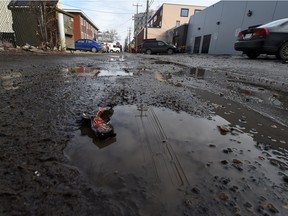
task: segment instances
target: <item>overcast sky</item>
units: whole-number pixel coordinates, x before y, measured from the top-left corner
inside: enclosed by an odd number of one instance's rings
[[[143,6],[138,6],[138,12],[145,12],[147,0],[62,0],[63,8],[70,8],[72,7],[81,9],[93,22],[101,31],[115,29],[121,37],[120,42],[122,45],[125,39],[128,35],[129,28],[131,28],[131,37],[133,37],[133,15],[136,14],[137,7],[132,5],[138,4]],[[184,4],[202,6],[209,6],[216,3],[221,0],[163,0],[149,0],[151,10],[152,9],[157,9],[164,3]]]

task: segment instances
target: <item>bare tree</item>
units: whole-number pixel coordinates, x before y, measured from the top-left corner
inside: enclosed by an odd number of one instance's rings
[[[103,32],[102,35],[102,41],[109,42],[113,42],[118,41],[120,40],[120,36],[119,36],[117,31],[114,29],[110,30],[108,30]]]

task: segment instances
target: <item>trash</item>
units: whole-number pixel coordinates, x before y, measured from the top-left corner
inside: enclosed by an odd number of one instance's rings
[[[82,114],[82,119],[84,123],[87,123],[91,125],[91,128],[94,132],[97,137],[101,139],[105,139],[110,137],[114,137],[117,135],[114,133],[114,129],[113,127],[110,123],[111,116],[113,115],[114,111],[112,107],[99,107],[99,110],[94,117],[89,114],[85,113]]]

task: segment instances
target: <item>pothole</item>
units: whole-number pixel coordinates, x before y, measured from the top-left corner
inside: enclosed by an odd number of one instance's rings
[[[260,185],[257,179],[266,179],[267,183],[272,181],[276,184],[283,183],[282,176],[278,175],[279,170],[275,166],[287,167],[287,161],[274,157],[272,162],[272,156],[263,154],[264,149],[260,147],[249,133],[245,133],[239,125],[232,126],[230,122],[219,116],[213,116],[207,119],[192,116],[184,112],[177,112],[164,108],[136,106],[116,106],[110,121],[117,136],[103,140],[96,136],[90,126],[82,125],[64,151],[65,155],[69,158],[72,164],[77,167],[90,183],[96,187],[115,192],[121,190],[122,195],[127,196],[135,191],[130,185],[131,179],[142,179],[145,185],[138,185],[145,194],[153,194],[149,203],[163,203],[169,211],[177,213],[179,206],[183,205],[184,197],[191,193],[192,188],[196,186],[197,191],[202,191],[201,196],[210,196],[207,187],[219,192],[224,190],[228,197],[233,197],[233,192],[228,189],[233,185],[238,188],[240,203],[246,201],[245,197],[251,198],[251,202],[258,199],[257,194],[263,194],[263,181]],[[221,184],[222,189],[215,183],[215,179],[229,179]],[[249,190],[243,189],[243,184],[250,184]],[[138,197],[136,202],[146,202],[147,200]],[[116,174],[122,183],[110,179],[115,179]],[[210,182],[209,186],[203,186],[204,181]],[[247,211],[240,204],[237,208]],[[252,173],[255,183],[250,181]],[[267,196],[271,192],[267,191],[263,196]],[[287,151],[280,156],[286,155]],[[252,130],[253,134],[257,130]]]

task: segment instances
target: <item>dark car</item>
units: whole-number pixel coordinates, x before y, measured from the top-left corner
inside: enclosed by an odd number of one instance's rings
[[[251,27],[246,30],[242,31],[238,34],[238,38],[234,45],[235,50],[241,51],[245,54],[250,58],[257,58],[261,54],[276,55],[277,58],[285,60],[288,60],[288,18],[277,20],[255,27]]]
[[[95,53],[101,50],[101,44],[94,40],[88,39],[80,39],[76,41],[75,42],[75,50],[77,50],[90,51]]]
[[[141,51],[143,53],[149,54],[149,55],[153,53],[165,53],[172,54],[177,51],[176,47],[171,45],[169,45],[163,41],[157,40],[146,40],[148,41],[144,41],[142,46]]]

